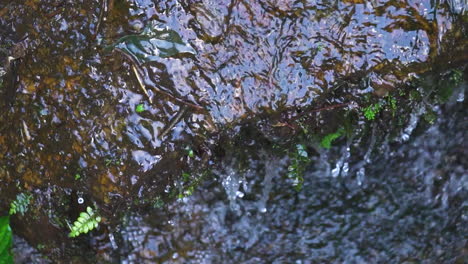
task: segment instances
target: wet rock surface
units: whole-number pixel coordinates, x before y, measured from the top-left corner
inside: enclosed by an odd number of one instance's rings
[[[0,186],[2,211],[7,212],[9,204],[19,192],[31,193],[33,206],[24,216],[12,216],[12,230],[54,262],[85,262],[252,263],[334,263],[463,263],[466,257],[467,196],[466,117],[467,14],[463,1],[170,1],[0,1],[0,66],[1,83],[0,144]],[[87,206],[98,207],[103,219],[98,230],[75,239],[68,238],[68,227]],[[323,144],[324,136],[335,133],[333,147]],[[17,245],[17,255],[34,255],[33,251]],[[294,154],[299,144],[307,154],[305,160]]]

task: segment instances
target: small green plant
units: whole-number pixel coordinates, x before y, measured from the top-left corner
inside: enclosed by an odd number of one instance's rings
[[[463,73],[461,70],[453,69],[455,70],[451,70],[448,76],[444,76],[439,80],[437,92],[438,99],[440,103],[444,103],[448,101],[452,95],[456,87],[462,83],[463,79]]]
[[[164,202],[162,198],[160,196],[156,196],[152,201],[152,207],[155,208],[162,208],[164,206]]]
[[[388,105],[389,105],[391,110],[396,110],[397,108],[397,100],[392,96],[388,96],[387,99],[388,97],[387,101],[388,99]]]
[[[81,234],[86,233],[98,227],[98,223],[101,221],[101,217],[97,215],[95,211],[90,207],[88,206],[86,210],[86,212],[81,212],[78,218],[70,228],[71,232],[69,233],[69,237],[75,237]]]
[[[428,110],[423,116],[424,120],[431,125],[433,125],[434,124],[436,119],[437,119],[437,116],[435,112],[431,110]]]
[[[110,158],[105,158],[104,161],[106,167],[115,166],[123,165],[123,163],[122,159],[121,159],[114,157],[108,157]]]
[[[24,215],[26,211],[27,212],[32,196],[31,194],[23,193],[19,193],[21,194],[17,194],[16,199],[10,203],[10,207],[9,214],[12,215],[16,214],[18,212],[22,215]]]
[[[184,191],[178,194],[178,199],[183,199],[181,198],[187,197],[192,195],[194,191],[194,187],[195,186],[191,185],[189,186],[183,190]]]
[[[291,163],[288,167],[288,178],[289,178],[293,181],[293,185],[296,190],[296,191],[300,191],[302,188],[303,180],[304,182],[303,176],[305,169],[305,168],[309,161],[307,152],[304,145],[300,144],[299,144],[297,145],[296,146],[296,151],[290,155]]]
[[[39,250],[42,250],[46,248],[46,246],[44,244],[40,243],[35,247]]]
[[[190,184],[191,180],[191,176],[189,173],[183,172],[182,175],[182,179],[181,186],[183,186],[177,197],[179,198],[177,199],[181,199],[185,197],[191,196],[193,194],[195,185],[193,184],[194,183]],[[184,186],[185,185],[187,186]]]
[[[188,145],[185,149],[187,152],[187,156],[191,158],[192,158],[196,155],[194,155],[194,152]]]
[[[460,70],[455,69],[451,71],[449,79],[455,86],[459,85],[463,80],[463,72]]]
[[[145,111],[145,107],[144,104],[138,104],[135,109],[136,112],[139,113],[143,112]]]
[[[81,177],[82,176],[78,173],[76,173],[74,177],[75,180],[79,180]]]
[[[374,103],[376,104],[372,104],[367,107],[363,109],[364,115],[365,116],[367,120],[374,120],[376,115],[377,114],[379,113],[382,107],[380,103]]]
[[[332,142],[338,138],[343,135],[344,130],[341,128],[336,131],[337,132],[331,133],[329,134],[324,137],[321,142],[321,145],[323,148],[330,149],[331,147]]]
[[[11,228],[9,224],[9,216],[2,216],[4,217],[0,217],[0,263],[3,264],[13,264],[13,256],[11,252],[12,240],[12,232]]]
[[[322,51],[325,47],[325,45],[324,44],[319,42],[316,47],[316,49],[318,52]]]

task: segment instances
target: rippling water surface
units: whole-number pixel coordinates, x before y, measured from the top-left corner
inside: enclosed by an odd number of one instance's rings
[[[0,73],[2,77],[0,110],[0,190],[3,195],[0,208],[5,213],[18,192],[30,192],[34,201],[29,216],[12,216],[18,262],[51,262],[194,263],[463,263],[467,261],[468,189],[466,154],[466,67],[468,60],[467,2],[462,0],[440,1],[262,1],[210,1],[90,0],[68,1],[0,0]],[[69,223],[88,206],[97,207],[104,220],[99,229],[76,239],[67,238]],[[304,171],[302,189],[288,175],[294,157],[292,153],[298,143],[304,145],[308,161],[299,169]],[[320,146],[320,138],[336,131],[344,131],[330,150]],[[362,110],[376,102],[383,108],[374,120],[365,119]]]

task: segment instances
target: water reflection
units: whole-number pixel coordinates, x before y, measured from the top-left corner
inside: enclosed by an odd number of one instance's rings
[[[381,157],[373,148],[349,151],[350,143],[337,154],[317,153],[320,170],[310,171],[308,187],[299,195],[285,187],[281,179],[287,158],[253,158],[247,173],[238,171],[233,156],[244,148],[224,149],[244,126],[258,126],[265,140],[288,142],[301,125],[289,121],[314,108],[330,110],[360,108],[364,95],[382,97],[423,73],[466,64],[466,8],[461,1],[203,1],[99,1],[95,0],[65,1],[0,1],[0,69],[3,79],[0,121],[0,190],[13,198],[20,189],[36,191],[35,197],[40,205],[35,212],[42,220],[28,223],[37,230],[53,230],[54,244],[71,243],[67,238],[55,234],[67,229],[62,219],[73,217],[81,209],[69,198],[74,191],[86,194],[85,203],[97,203],[106,217],[106,225],[92,241],[102,247],[102,258],[112,258],[108,238],[121,221],[117,214],[132,206],[146,208],[161,197],[170,201],[207,169],[225,159],[218,171],[219,183],[205,183],[205,191],[170,206],[167,212],[169,216],[156,212],[157,216],[172,223],[154,225],[154,214],[144,219],[136,213],[115,243],[132,257],[174,262],[192,259],[208,262],[222,262],[223,258],[252,263],[263,259],[289,262],[308,258],[326,261],[411,261],[400,256],[418,253],[416,259],[438,259],[437,249],[426,249],[422,238],[431,234],[416,212],[399,222],[393,213],[405,214],[388,190],[398,193],[409,188],[410,199],[440,226],[443,221],[462,221],[452,217],[449,200],[464,192],[464,178],[443,178],[446,194],[441,194],[444,205],[441,220],[418,199],[423,199],[413,186],[404,185],[412,177],[401,179],[412,164],[400,165],[403,171],[373,180],[367,175],[386,175],[384,161],[371,168],[367,167],[374,156]],[[140,50],[133,45],[131,50],[152,60],[137,60],[109,47],[130,35],[136,36],[155,23],[164,34]],[[337,121],[333,116],[315,111],[309,118],[319,132],[335,129]],[[406,142],[416,129],[424,108],[417,108],[400,136]],[[169,53],[164,56],[149,47],[164,48],[169,38],[183,44],[182,54]],[[25,48],[12,69],[4,66],[14,46],[26,37]],[[410,235],[407,241],[399,231],[380,238],[380,233],[417,226],[423,225],[424,236]],[[434,234],[441,234],[440,248],[460,249],[451,242],[458,232],[443,234],[437,227]],[[448,143],[440,148],[441,156],[426,157],[425,152],[414,154],[427,161],[439,158],[457,144]],[[255,134],[243,138],[256,147],[248,149],[257,154],[264,147]],[[354,202],[355,189],[364,192],[362,209]],[[44,251],[58,259],[64,255],[49,248]],[[347,175],[354,180],[351,188],[340,178]],[[187,171],[193,174],[182,185],[179,180]],[[337,176],[333,179],[317,177],[320,173]],[[22,235],[32,236],[25,226]],[[136,111],[138,105],[144,105],[145,111]],[[410,153],[409,144],[400,153]],[[361,215],[361,210],[379,212]],[[130,239],[133,228],[140,231]],[[147,95],[141,90],[141,82],[147,89]],[[436,172],[424,182],[437,178]],[[365,162],[352,162],[362,156]],[[405,240],[401,248],[395,241]],[[187,149],[197,154],[190,158]],[[418,141],[414,147],[426,146]],[[373,233],[372,227],[383,229]],[[429,131],[430,136],[440,132]]]
[[[124,263],[147,261],[162,263],[313,263],[317,262],[344,263],[363,263],[396,262],[401,263],[438,262],[463,263],[465,256],[467,223],[465,200],[468,196],[466,163],[460,160],[464,150],[456,147],[464,142],[460,133],[466,129],[466,122],[457,122],[467,113],[458,106],[455,110],[455,116],[434,126],[411,143],[396,147],[387,146],[387,152],[371,158],[364,175],[362,169],[352,170],[352,174],[336,178],[321,164],[330,162],[329,158],[324,160],[316,158],[306,174],[304,189],[300,193],[295,192],[290,183],[285,183],[284,162],[276,157],[266,156],[250,160],[249,171],[239,170],[239,163],[227,163],[215,181],[207,183],[192,196],[177,201],[171,204],[165,213],[160,211],[142,217],[131,217],[123,233]],[[236,195],[241,190],[244,196]]]

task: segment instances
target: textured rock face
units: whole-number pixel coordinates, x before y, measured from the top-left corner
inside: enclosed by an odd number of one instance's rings
[[[1,95],[12,103],[1,103],[0,118],[0,191],[13,198],[20,189],[35,192],[35,199],[41,204],[34,213],[41,216],[43,230],[67,229],[64,222],[57,222],[44,212],[55,207],[62,208],[54,213],[61,219],[70,218],[81,210],[75,197],[84,197],[86,204],[98,203],[113,225],[118,221],[112,218],[115,212],[129,204],[146,205],[155,203],[155,194],[171,200],[186,189],[176,184],[186,172],[201,172],[223,157],[239,152],[245,142],[258,143],[258,139],[275,142],[288,142],[305,127],[320,135],[336,131],[349,111],[359,112],[364,107],[390,94],[395,94],[417,76],[433,70],[438,74],[464,64],[468,59],[467,45],[466,12],[459,1],[444,1],[435,6],[432,1],[205,1],[95,1],[86,0],[67,2],[47,1],[0,1],[0,56],[7,58],[9,48],[27,35],[27,44],[13,71],[6,69],[11,81],[4,81]],[[153,29],[153,36],[133,43],[132,54],[110,49],[118,41],[131,35],[139,36],[148,28]],[[252,134],[242,134],[245,141],[237,145],[230,141],[246,127],[254,127]],[[407,93],[396,97],[401,106],[411,96]],[[384,124],[396,114],[386,108]],[[181,180],[190,185],[198,179]],[[68,241],[55,234],[56,241]],[[135,111],[142,104],[144,111]],[[359,117],[357,122],[366,121]]]

